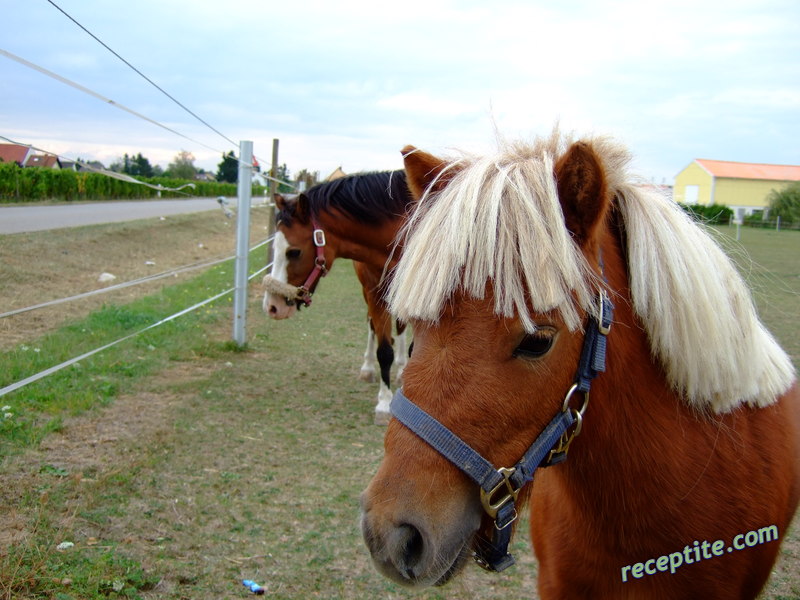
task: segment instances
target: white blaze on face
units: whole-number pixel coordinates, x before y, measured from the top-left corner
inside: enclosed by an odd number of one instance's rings
[[[288,265],[286,256],[286,252],[289,246],[288,242],[282,232],[278,231],[275,235],[273,242],[273,261],[271,274],[270,276],[275,280],[285,284],[288,279]],[[293,315],[296,310],[296,304],[289,305],[286,298],[281,295],[267,291],[264,296],[263,303],[263,310],[274,319],[284,319]]]
[[[279,231],[275,233],[273,244],[273,262],[271,276],[281,282],[286,284],[288,277],[288,272],[286,254],[289,244],[282,232]]]

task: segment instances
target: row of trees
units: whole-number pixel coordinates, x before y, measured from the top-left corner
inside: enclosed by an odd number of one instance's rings
[[[196,168],[194,164],[195,158],[189,151],[181,150],[165,170],[158,165],[152,165],[149,160],[139,152],[135,156],[126,154],[110,165],[109,170],[130,175],[136,177],[163,177],[193,181],[198,174],[206,173],[203,169]],[[231,182],[228,178],[220,178],[218,172],[216,181]]]
[[[206,173],[203,169],[196,168],[194,164],[195,158],[190,152],[183,150],[175,156],[165,172],[159,165],[152,166],[148,159],[138,152],[135,156],[126,154],[110,165],[111,171],[128,174],[135,177],[162,177],[186,180],[190,181],[196,179],[197,175]],[[216,181],[224,183],[236,183],[238,179],[238,160],[233,151],[222,155],[222,160],[217,166],[217,171],[214,177]],[[284,163],[278,167],[277,179],[288,182],[290,174]],[[316,177],[309,174],[306,170],[302,170],[299,177],[308,185],[310,180],[316,183]],[[281,185],[279,191],[286,192],[292,191],[289,186]],[[256,165],[256,170],[260,173],[260,167]]]

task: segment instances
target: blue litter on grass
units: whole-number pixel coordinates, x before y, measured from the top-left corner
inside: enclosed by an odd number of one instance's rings
[[[265,589],[254,581],[244,579],[241,583],[246,587],[253,593],[257,595],[262,595],[265,593]]]

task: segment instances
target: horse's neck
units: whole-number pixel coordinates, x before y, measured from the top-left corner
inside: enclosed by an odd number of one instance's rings
[[[339,214],[321,217],[321,226],[335,247],[336,256],[351,259],[377,267],[382,267],[389,258],[396,234],[402,220],[398,218],[377,226],[372,226],[359,223]]]
[[[615,306],[613,324],[607,340],[606,371],[599,374],[592,384],[591,395],[581,434],[570,451],[568,468],[576,485],[597,486],[613,495],[613,489],[629,486],[632,478],[640,478],[643,473],[633,473],[640,464],[635,457],[643,452],[670,452],[670,447],[658,447],[663,441],[661,429],[671,430],[676,420],[692,419],[696,417],[669,384],[662,366],[653,355],[646,334],[634,312],[628,288],[625,262],[616,244],[612,247],[604,244],[605,275],[609,283],[611,298]]]

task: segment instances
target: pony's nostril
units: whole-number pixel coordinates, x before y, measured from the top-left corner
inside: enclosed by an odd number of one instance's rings
[[[268,313],[273,315],[276,314],[277,314],[277,308],[274,304],[270,304]]]
[[[419,571],[418,567],[422,559],[424,550],[424,543],[422,535],[417,528],[409,524],[404,524],[397,528],[397,532],[396,545],[399,571],[405,575],[408,579],[414,579],[419,575]]]

